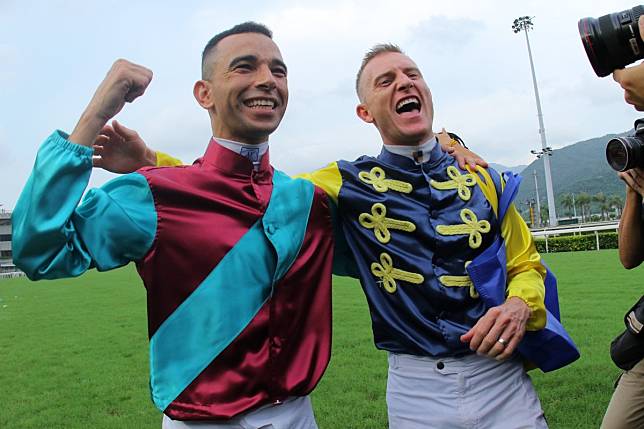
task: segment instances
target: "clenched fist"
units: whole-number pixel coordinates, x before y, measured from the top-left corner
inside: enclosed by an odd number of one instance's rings
[[[69,138],[73,142],[91,147],[103,126],[113,117],[120,112],[126,102],[130,102],[142,95],[151,81],[153,75],[151,70],[123,59],[116,60],[95,93]]]

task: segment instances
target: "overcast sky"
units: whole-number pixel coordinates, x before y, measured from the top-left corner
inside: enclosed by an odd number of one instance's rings
[[[208,117],[192,97],[192,85],[199,78],[201,50],[211,36],[242,21],[255,20],[269,26],[289,68],[290,101],[283,123],[271,139],[271,156],[274,166],[291,173],[313,169],[335,159],[353,159],[362,154],[377,154],[381,144],[375,128],[360,121],[355,114],[354,77],[364,52],[377,42],[397,43],[418,63],[433,93],[435,109],[434,130],[444,127],[461,135],[469,146],[488,160],[510,166],[532,162],[529,150],[540,147],[537,116],[525,36],[513,33],[510,26],[516,16],[534,16],[535,29],[529,33],[540,91],[548,144],[556,148],[581,140],[629,129],[639,114],[623,102],[621,89],[611,79],[595,77],[578,37],[577,20],[587,16],[595,17],[633,7],[633,1],[612,0],[538,1],[519,0],[439,1],[432,0],[368,1],[161,1],[0,0],[0,204],[12,208],[29,174],[39,144],[56,128],[70,132],[94,91],[115,59],[125,58],[154,70],[154,78],[145,95],[124,109],[117,118],[138,131],[151,146],[175,154],[188,163],[202,155],[211,133]],[[98,171],[91,180],[94,185],[102,184],[110,175]]]

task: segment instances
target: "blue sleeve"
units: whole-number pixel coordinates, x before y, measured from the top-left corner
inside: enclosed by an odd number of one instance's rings
[[[116,178],[100,188],[89,190],[80,205],[78,204],[87,186],[92,168],[93,149],[67,141],[67,134],[57,131],[52,134],[39,149],[33,170],[20,196],[12,216],[12,244],[14,263],[33,280],[78,276],[90,268],[96,267],[100,271],[112,269],[143,257],[151,246],[156,233],[157,221],[153,198],[147,181],[141,174],[133,173]]]

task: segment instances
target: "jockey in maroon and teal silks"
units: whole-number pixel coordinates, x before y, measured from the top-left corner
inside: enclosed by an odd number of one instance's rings
[[[327,195],[307,181],[291,179],[269,166],[268,153],[263,156],[257,168],[247,159],[211,141],[204,156],[190,166],[175,168],[149,168],[116,178],[100,188],[90,190],[78,206],[92,170],[92,149],[69,142],[63,132],[54,132],[39,150],[34,169],[13,213],[13,245],[16,264],[32,279],[48,279],[80,275],[91,267],[106,271],[134,261],[146,288],[150,342],[150,374],[152,399],[158,408],[175,420],[223,420],[263,405],[307,394],[317,385],[328,364],[331,350],[331,302],[330,295],[333,238]]]

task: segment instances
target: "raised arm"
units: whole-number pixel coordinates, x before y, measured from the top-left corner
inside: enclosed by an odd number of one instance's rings
[[[13,214],[13,240],[14,262],[32,279],[65,277],[79,275],[89,268],[96,267],[101,270],[110,269],[142,257],[152,243],[156,229],[156,219],[153,200],[146,179],[137,174],[124,176],[110,182],[99,189],[89,191],[81,205],[77,206],[87,185],[92,167],[92,144],[107,120],[120,111],[126,101],[131,101],[143,92],[151,77],[151,72],[120,59],[114,65],[92,99],[71,136],[59,131],[53,133],[40,148],[33,170],[21,194]]]

